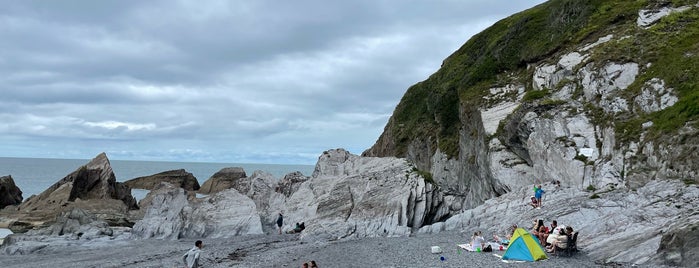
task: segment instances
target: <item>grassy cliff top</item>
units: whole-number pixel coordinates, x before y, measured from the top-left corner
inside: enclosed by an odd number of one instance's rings
[[[654,77],[663,78],[668,86],[674,88],[679,96],[679,102],[673,106],[660,112],[638,116],[599,115],[598,120],[616,120],[616,127],[627,129],[626,133],[640,133],[640,123],[651,120],[655,122],[654,129],[655,133],[670,133],[687,122],[699,120],[699,55],[699,12],[696,7],[689,11],[670,15],[648,29],[644,29],[636,25],[639,10],[653,7],[695,5],[696,1],[675,0],[671,1],[627,0],[614,1],[592,0],[552,0],[499,21],[484,31],[474,36],[453,54],[444,60],[442,67],[427,79],[410,87],[396,108],[388,126],[396,147],[395,156],[405,156],[408,144],[415,139],[432,136],[436,146],[451,157],[458,156],[458,133],[461,126],[460,115],[462,108],[481,107],[489,88],[510,84],[525,85],[528,93],[532,92],[531,83],[533,68],[527,67],[551,60],[556,56],[570,52],[605,35],[626,36],[630,37],[598,47],[598,53],[593,53],[591,62],[635,62],[641,64],[653,63],[646,71],[641,73],[634,84],[627,89],[628,97],[637,94],[644,82]]]

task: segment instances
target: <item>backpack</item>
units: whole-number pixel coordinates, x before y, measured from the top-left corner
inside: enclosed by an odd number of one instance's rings
[[[493,250],[492,251],[492,247],[493,246],[490,245],[486,246],[483,250],[483,252],[492,252]]]

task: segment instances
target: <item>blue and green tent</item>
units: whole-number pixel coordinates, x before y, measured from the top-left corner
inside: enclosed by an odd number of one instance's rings
[[[547,259],[547,256],[535,237],[522,228],[517,228],[514,232],[507,249],[502,258],[504,260],[510,260],[535,261]]]

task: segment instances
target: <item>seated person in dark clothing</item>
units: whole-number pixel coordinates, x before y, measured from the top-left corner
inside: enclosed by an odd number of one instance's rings
[[[292,233],[299,233],[305,229],[305,223],[303,222],[299,223],[296,223],[295,228],[291,231],[289,232]]]

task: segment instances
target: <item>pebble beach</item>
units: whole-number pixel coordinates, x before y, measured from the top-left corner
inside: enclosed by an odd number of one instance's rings
[[[458,249],[457,244],[468,243],[468,233],[454,232],[391,238],[383,237],[336,241],[311,241],[303,239],[297,234],[240,236],[231,238],[204,239],[204,254],[202,258],[203,267],[301,267],[304,262],[315,260],[319,267],[632,267],[625,264],[606,264],[596,263],[585,255],[584,249],[571,257],[549,255],[548,259],[542,261],[506,263],[499,258],[505,251],[483,252],[468,252]],[[171,240],[158,240],[154,239],[128,240],[76,241],[69,246],[48,246],[34,253],[26,255],[2,255],[3,267],[74,267],[77,262],[82,267],[184,267],[180,257],[194,244],[195,239]],[[439,254],[431,254],[431,246],[439,246],[443,252]]]

